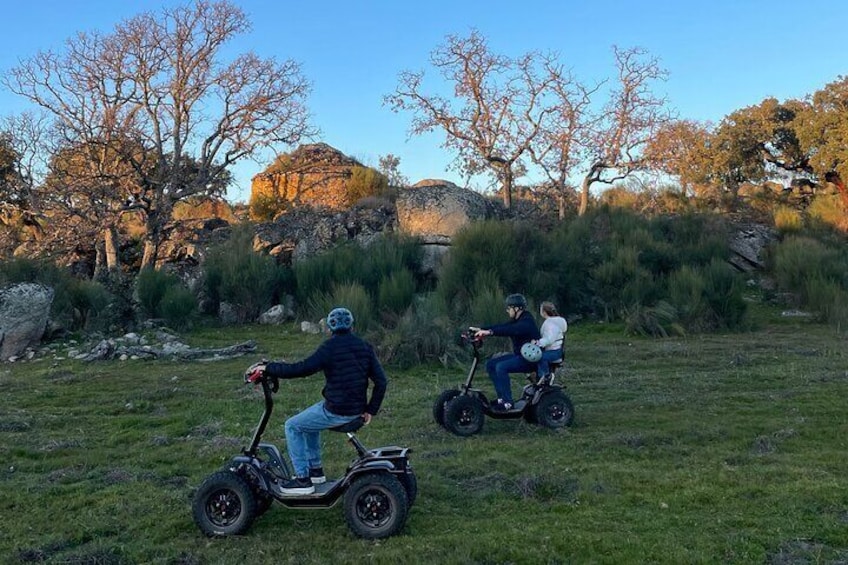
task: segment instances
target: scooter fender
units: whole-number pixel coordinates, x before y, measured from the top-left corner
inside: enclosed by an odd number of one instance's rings
[[[353,467],[349,468],[345,475],[343,483],[345,488],[357,477],[364,474],[378,472],[383,472],[394,473],[399,471],[390,461],[384,460],[377,460],[375,461],[358,461]]]
[[[538,403],[543,396],[550,393],[555,391],[562,390],[562,386],[558,385],[549,385],[536,391],[531,402],[534,405]]]
[[[262,469],[262,462],[255,458],[247,456],[236,456],[230,460],[228,467],[230,471],[235,472],[241,467],[243,466],[251,470],[247,472],[252,474],[259,483],[259,486],[264,490],[269,490],[270,488],[269,482],[266,477]]]

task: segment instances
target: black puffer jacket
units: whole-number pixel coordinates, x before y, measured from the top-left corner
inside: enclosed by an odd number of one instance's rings
[[[522,345],[533,340],[538,340],[541,336],[539,329],[532,314],[525,310],[518,318],[502,324],[487,326],[480,329],[492,331],[494,336],[500,336],[511,337],[513,348],[513,352],[519,356]]]
[[[322,392],[327,410],[334,414],[345,416],[359,415],[365,412],[376,415],[379,410],[386,391],[387,379],[371,345],[352,333],[340,331],[324,341],[312,355],[302,361],[294,363],[274,362],[267,364],[266,371],[269,375],[279,378],[288,379],[308,376],[320,371],[324,372],[326,383]],[[370,401],[367,397],[369,378],[374,384]]]

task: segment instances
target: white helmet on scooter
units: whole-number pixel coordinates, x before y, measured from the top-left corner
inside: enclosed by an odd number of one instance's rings
[[[540,347],[533,343],[529,342],[522,345],[520,351],[521,355],[527,362],[532,363],[537,363],[541,359],[542,355],[542,351]]]

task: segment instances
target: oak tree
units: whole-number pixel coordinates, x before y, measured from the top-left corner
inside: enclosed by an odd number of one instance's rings
[[[305,100],[310,86],[293,60],[280,62],[248,52],[227,60],[227,43],[250,28],[242,9],[226,1],[200,1],[193,5],[140,14],[118,24],[110,33],[80,33],[66,41],[63,50],[42,52],[23,61],[4,78],[5,85],[52,114],[57,134],[70,147],[102,147],[91,168],[104,172],[103,179],[116,179],[115,172],[132,169],[138,185],[130,187],[121,182],[99,184],[97,188],[116,191],[115,199],[143,214],[146,228],[143,266],[155,265],[159,245],[176,202],[195,196],[221,194],[221,179],[232,164],[271,145],[296,143],[311,132]]]

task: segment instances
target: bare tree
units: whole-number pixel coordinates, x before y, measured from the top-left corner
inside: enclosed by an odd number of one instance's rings
[[[98,189],[118,191],[114,199],[124,202],[124,209],[138,209],[145,217],[146,233],[142,266],[155,265],[157,251],[176,202],[194,196],[221,193],[219,180],[233,163],[273,144],[293,144],[311,133],[305,101],[309,86],[296,62],[262,59],[252,53],[243,54],[228,62],[223,60],[224,46],[234,37],[250,29],[244,11],[229,2],[200,1],[193,5],[141,14],[119,24],[107,35],[81,33],[69,39],[62,52],[43,52],[23,62],[3,79],[6,86],[50,112],[67,147],[86,147],[95,158],[93,166],[102,181]],[[136,187],[118,180],[129,169],[138,181]]]
[[[540,132],[540,123],[551,109],[542,103],[550,81],[549,77],[539,71],[550,59],[533,52],[516,59],[492,53],[483,37],[475,30],[468,37],[448,36],[444,45],[437,47],[430,57],[430,62],[453,87],[454,96],[451,100],[437,94],[425,93],[423,84],[424,72],[401,72],[397,90],[384,98],[394,111],[409,110],[413,115],[411,134],[417,135],[439,129],[447,135],[443,146],[456,152],[458,169],[467,176],[484,172],[490,172],[500,183],[505,206],[510,208],[514,178],[523,169],[520,160]]]
[[[652,90],[653,82],[666,79],[668,73],[659,66],[658,60],[647,56],[646,50],[639,48],[621,49],[613,47],[618,71],[617,86],[613,91],[602,113],[588,123],[585,148],[589,163],[588,170],[582,181],[581,199],[578,213],[582,215],[587,211],[590,186],[597,182],[612,184],[627,177],[633,173],[647,168],[649,164],[643,150],[658,128],[672,118],[666,107],[666,100],[655,95]]]
[[[550,86],[551,94],[554,101],[553,111],[548,114],[536,142],[529,146],[532,161],[539,166],[554,189],[557,198],[558,214],[560,219],[564,219],[568,191],[573,190],[569,180],[579,163],[582,149],[586,144],[585,138],[592,94],[601,86],[588,87],[576,80],[574,76],[560,65],[548,64],[547,70],[552,80]]]

